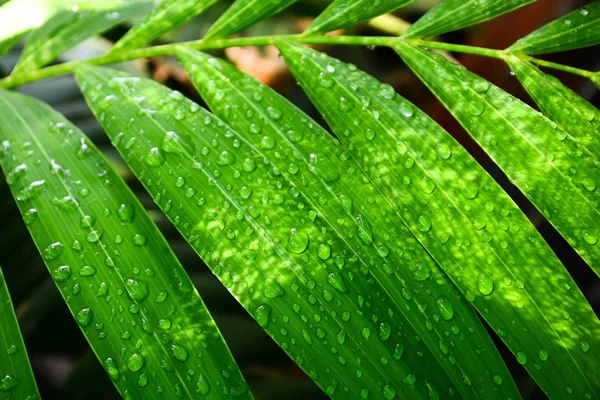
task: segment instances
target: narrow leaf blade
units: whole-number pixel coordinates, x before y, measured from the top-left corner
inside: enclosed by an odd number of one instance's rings
[[[127,89],[117,85],[124,75],[112,70],[94,68],[94,75],[88,74],[86,97],[97,116],[109,116],[100,120],[128,164],[170,219],[228,289],[296,363],[331,397],[343,399],[350,393],[378,397],[382,395],[425,399],[430,391],[445,393],[456,389],[412,327],[396,317],[401,314],[381,284],[351,251],[297,186],[290,184],[263,153],[214,116],[181,95],[149,80],[141,79]],[[104,85],[102,95],[115,96],[112,102],[103,102],[91,92],[98,85]],[[371,229],[366,224],[362,231],[353,235],[352,243],[368,239]],[[419,313],[409,290],[406,306],[414,313]],[[273,147],[275,138],[266,137],[264,147]],[[352,218],[345,229],[356,231],[355,222]],[[311,173],[305,176],[307,182],[318,179]],[[130,122],[130,115],[142,116]]]
[[[146,12],[151,8],[149,3],[141,1],[127,5],[114,7],[75,8],[61,11],[52,16],[46,23],[31,35],[12,74],[38,68],[45,65],[61,55],[62,53],[92,36],[103,32],[119,24],[128,19]]]
[[[19,94],[3,91],[0,95],[0,107],[2,147],[2,167],[30,232],[57,286],[91,346],[117,388],[124,397],[148,398],[158,391],[168,398],[194,397],[204,393],[209,398],[228,398],[237,394],[242,398],[250,398],[246,385],[219,332],[193,285],[156,227],[135,197],[94,146],[79,130],[61,115],[43,103]]]
[[[578,224],[577,237],[568,237],[574,247],[592,248],[578,234],[597,225],[596,209],[590,207],[590,197],[582,192],[581,181],[586,173],[596,174],[591,157],[587,154],[579,160],[574,153],[578,147],[574,139],[563,137],[553,124],[533,109],[484,80],[439,56],[406,44],[398,44],[396,49],[408,65],[425,83],[508,176],[550,220],[559,218],[570,226]],[[510,216],[490,237],[492,245],[499,246],[498,252],[513,260],[503,265],[491,263],[490,268],[507,271],[502,273],[523,288],[519,297],[510,296],[504,289],[497,294],[504,297],[505,306],[497,309],[494,313],[527,328],[514,333],[508,345],[515,353],[528,351],[525,366],[549,397],[562,397],[566,390],[576,390],[581,397],[597,397],[600,392],[599,382],[592,376],[597,376],[599,367],[590,351],[598,351],[598,334],[600,323],[564,268],[522,215],[515,221],[518,211],[514,205],[509,209],[501,208],[500,214]],[[535,350],[537,346],[552,354],[538,371]],[[496,331],[505,330],[500,321],[492,321],[484,311],[483,316]],[[581,172],[572,176],[573,181],[566,178],[562,169],[576,167]],[[556,311],[556,304],[563,304],[567,307],[563,313]],[[521,311],[516,303],[526,299],[528,303]],[[534,339],[528,332],[533,330],[537,332]],[[577,210],[579,219],[574,217],[573,210]],[[563,376],[567,369],[570,375]],[[494,204],[495,194],[490,201]],[[480,196],[485,192],[479,189]]]
[[[441,3],[432,9],[411,26],[405,36],[412,38],[419,38],[430,37],[460,29],[482,22],[489,20],[503,14],[531,3],[537,0],[443,0]]]
[[[377,2],[370,0],[336,0],[327,7],[313,22],[305,32],[305,34],[312,34],[323,33],[351,26],[359,23],[396,10],[410,3],[415,0],[381,0]]]
[[[516,57],[511,57],[506,60],[518,78],[546,116],[557,124],[560,137],[569,135],[577,144],[593,155],[600,155],[600,144],[598,140],[600,125],[600,111],[581,97],[565,86],[555,77],[545,74],[533,65]],[[550,221],[565,238],[572,240],[583,234],[580,225],[573,213],[581,210],[572,210],[567,215],[547,215]],[[575,249],[590,266],[600,275],[600,246],[575,246]],[[583,189],[589,192],[595,192],[598,184],[594,177],[585,177],[579,182]],[[599,225],[594,229],[600,229]],[[565,213],[568,208],[564,208]]]
[[[347,218],[354,219],[357,213],[370,223],[373,233],[371,246],[355,245],[350,249],[363,260],[375,260],[371,270],[373,275],[390,294],[397,294],[393,299],[402,313],[395,318],[404,318],[412,324],[454,382],[463,398],[519,398],[519,394],[500,356],[466,300],[448,293],[454,291],[452,283],[399,220],[394,218],[394,208],[370,185],[365,183],[368,179],[346,150],[327,132],[300,110],[274,91],[241,72],[230,64],[199,53],[183,50],[179,55],[203,97],[215,113],[230,122],[243,138],[257,147],[270,159],[274,167],[279,170],[315,204],[322,203],[323,193],[329,193],[329,201],[318,211],[347,243],[353,243],[352,232],[338,222],[334,212],[336,203],[343,210],[345,204],[351,204],[351,209],[347,209]],[[336,180],[318,180],[307,183],[305,176],[312,175],[310,160],[325,156],[335,161],[340,174]],[[396,292],[403,285],[422,309],[434,312],[432,325],[402,307],[405,294]],[[448,343],[439,339],[448,331],[470,331],[469,335],[460,343]],[[262,144],[264,137],[274,138],[278,145],[266,150]],[[412,248],[410,261],[400,256],[409,242]],[[420,260],[420,266],[415,270],[411,260]],[[390,240],[384,232],[394,232],[394,240]],[[486,358],[477,357],[477,352],[486,353]],[[481,371],[488,371],[487,378],[482,379]],[[325,84],[321,90],[333,90]],[[275,109],[279,118],[271,117]],[[426,293],[421,292],[422,285],[427,288]],[[453,363],[445,363],[451,356]],[[449,308],[439,308],[447,303]],[[398,267],[391,270],[390,265]]]
[[[277,14],[297,1],[298,0],[282,0],[277,2],[260,0],[236,0],[227,10],[211,27],[205,35],[206,39],[224,38],[232,34],[237,33],[259,21],[266,19]]]
[[[186,22],[205,11],[219,0],[164,0],[160,2],[158,7],[153,10],[141,21],[129,30],[114,46],[110,52],[114,52],[138,48],[146,44]]]
[[[4,280],[2,271],[0,268],[0,327],[0,347],[3,351],[0,351],[0,397],[11,399],[39,399],[40,397],[23,340],[7,286]]]
[[[508,49],[513,52],[520,51],[530,54],[541,54],[565,51],[575,49],[596,45],[600,42],[600,0],[596,1],[570,13],[546,25],[523,38],[520,39]]]

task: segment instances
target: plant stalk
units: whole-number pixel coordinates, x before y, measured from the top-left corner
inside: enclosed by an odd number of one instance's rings
[[[402,40],[424,47],[455,52],[472,54],[499,59],[504,59],[511,54],[506,51],[417,39],[405,39],[397,37],[383,36],[334,36],[274,35],[238,38],[200,40],[161,45],[113,53],[85,60],[68,62],[10,76],[0,80],[0,88],[9,88],[73,72],[76,66],[80,64],[105,65],[143,58],[149,58],[161,56],[171,56],[175,54],[177,47],[181,46],[197,50],[213,50],[234,47],[261,46],[274,45],[279,40],[288,40],[304,44],[354,45],[367,46],[385,46],[390,47]],[[516,54],[517,56],[542,66],[564,71],[589,78],[593,76],[593,72],[533,58],[529,56]]]

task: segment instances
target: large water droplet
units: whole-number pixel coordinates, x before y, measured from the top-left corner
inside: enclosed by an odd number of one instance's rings
[[[216,162],[218,165],[223,166],[230,165],[234,163],[235,163],[236,159],[235,155],[227,151],[223,151],[219,156]]]
[[[591,228],[586,228],[581,231],[581,235],[583,239],[587,244],[591,245],[595,245],[598,241],[598,235],[595,229]]]
[[[164,164],[166,160],[162,150],[161,149],[157,147],[152,147],[146,156],[145,159],[146,164],[152,167],[158,167]]]
[[[137,372],[137,371],[141,370],[145,363],[145,360],[143,356],[139,353],[133,353],[127,360],[126,364],[128,369],[133,372]]]
[[[326,156],[322,155],[310,154],[309,159],[309,168],[315,175],[319,176],[326,182],[331,182],[336,180],[340,177],[340,173],[335,164],[330,161]]]
[[[137,301],[143,301],[147,297],[149,293],[148,284],[141,280],[132,279],[128,279],[124,282],[129,296],[132,300]]]
[[[309,237],[307,233],[303,230],[299,230],[296,228],[291,228],[291,235],[287,245],[288,250],[293,253],[300,254],[304,252],[308,248],[309,242]]]
[[[270,319],[271,312],[271,308],[270,306],[265,304],[258,307],[254,310],[254,316],[259,325],[264,328],[268,327]]]
[[[76,317],[77,321],[81,327],[86,327],[90,325],[93,320],[93,318],[94,314],[92,310],[88,308],[84,308],[78,312]]]
[[[390,324],[386,322],[382,322],[379,326],[378,332],[378,336],[380,340],[384,341],[388,340],[391,335],[391,326]]]
[[[277,281],[269,278],[264,281],[263,288],[263,293],[266,298],[275,298],[283,296],[285,293],[285,291]]]
[[[361,214],[356,217],[356,221],[358,225],[357,230],[357,236],[364,244],[368,246],[372,244],[373,240],[373,234],[372,229],[368,220]]]
[[[189,357],[189,353],[187,349],[183,346],[179,344],[172,344],[171,347],[171,351],[173,358],[181,362],[183,362],[187,361]]]
[[[480,292],[484,295],[489,295],[493,292],[494,288],[494,284],[493,277],[490,275],[486,273],[482,273],[479,277],[477,283],[478,288]]]
[[[441,317],[445,320],[449,320],[453,318],[454,312],[454,311],[453,307],[451,303],[446,297],[442,296],[437,299],[436,304],[437,307]]]
[[[431,230],[432,225],[431,221],[429,217],[425,215],[422,215],[417,218],[417,226],[418,230],[425,233]]]
[[[331,272],[327,277],[327,283],[339,292],[343,293],[347,293],[348,289],[343,278],[340,274],[336,272]]]

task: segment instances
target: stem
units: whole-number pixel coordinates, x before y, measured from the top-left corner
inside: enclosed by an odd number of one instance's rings
[[[213,50],[234,47],[275,45],[278,40],[288,40],[304,44],[356,45],[365,46],[392,46],[402,40],[421,46],[434,49],[479,55],[499,59],[505,59],[510,53],[506,51],[416,39],[404,39],[396,37],[382,36],[332,36],[273,35],[226,39],[209,39],[169,44],[107,54],[102,56],[80,61],[74,61],[12,75],[0,80],[0,88],[11,88],[16,86],[70,73],[80,64],[102,65],[111,64],[137,59],[161,56],[171,56],[176,54],[177,47],[181,46],[197,50]],[[523,54],[514,54],[517,56],[542,66],[564,71],[589,78],[596,76],[593,72],[538,59]]]
[[[465,45],[452,44],[440,42],[422,40],[420,39],[407,39],[414,44],[432,49],[436,49],[470,54],[478,55],[487,57],[501,59],[505,59],[507,54],[505,51],[478,47]]]
[[[563,71],[591,79],[595,74],[594,72],[581,69],[574,67],[568,66],[561,64],[540,59],[525,55],[521,55],[520,58],[530,61],[538,65],[554,69]]]

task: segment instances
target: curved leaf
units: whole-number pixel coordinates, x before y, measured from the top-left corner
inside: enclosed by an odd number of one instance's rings
[[[381,0],[377,1],[369,0],[335,0],[320,14],[306,30],[304,34],[312,34],[323,33],[351,26],[378,16],[391,12],[404,6],[415,0]]]
[[[520,51],[530,54],[540,54],[564,51],[596,45],[600,42],[600,0],[596,1],[566,15],[546,25],[523,38],[520,39],[508,49],[513,52]]]
[[[144,13],[150,9],[150,4],[143,2],[135,2],[131,4],[110,8],[99,8],[85,9],[76,7],[59,12],[53,16],[41,27],[33,33],[28,41],[12,74],[37,68],[46,65],[67,50],[92,36],[103,32],[133,17]]]
[[[237,134],[220,120],[181,95],[150,80],[131,78],[110,69],[87,68],[78,73],[80,82],[86,82],[83,93],[128,164],[170,219],[223,283],[258,322],[290,356],[331,397],[344,399],[350,396],[427,398],[427,392],[446,393],[456,390],[412,325],[399,318],[403,311],[419,315],[433,325],[435,309],[420,307],[414,298],[412,287],[405,288],[405,311],[398,309],[381,283],[359,257],[355,255],[327,220],[313,202],[305,196],[303,187],[291,184],[262,151]],[[355,220],[345,217],[343,208],[336,205],[334,209],[344,221],[346,230],[353,231],[352,246],[357,246],[360,240],[368,241],[372,230],[364,219],[358,232]],[[278,139],[266,136],[262,147],[274,147]],[[318,177],[303,173],[307,185]],[[393,293],[401,298],[402,286],[396,286]],[[446,293],[448,301],[455,296],[450,287]],[[322,193],[321,203],[326,204],[328,193]],[[408,244],[404,246],[408,258],[412,254]],[[440,339],[450,349],[450,344],[444,335]],[[112,101],[102,101],[108,95]]]
[[[537,0],[443,0],[441,3],[433,8],[410,27],[405,37],[416,38],[431,37],[463,28],[482,22],[486,21],[513,10],[536,1]]]
[[[0,330],[0,355],[0,398],[7,399],[29,399],[34,400],[40,398],[23,339],[19,327],[10,296],[0,268],[0,325],[2,328]]]
[[[572,391],[582,398],[599,397],[600,383],[594,377],[600,373],[598,362],[600,323],[562,265],[512,202],[498,190],[491,191],[492,183],[488,177],[486,185],[466,178],[464,189],[477,195],[471,207],[480,206],[486,213],[488,208],[500,214],[498,226],[488,236],[491,247],[507,261],[494,261],[491,254],[484,254],[478,269],[494,277],[494,286],[502,289],[494,292],[498,307],[488,313],[481,309],[483,316],[497,332],[506,332],[506,321],[514,321],[519,328],[503,339],[519,359],[519,351],[526,356],[525,366],[547,394],[559,398]],[[569,238],[574,247],[582,246],[589,250],[594,244],[588,243],[598,221],[596,208],[590,207],[593,196],[580,185],[585,174],[596,174],[591,157],[578,143],[533,109],[477,76],[443,58],[407,44],[399,44],[395,48],[408,64],[508,176],[550,220],[560,218],[565,224],[578,225],[578,237]],[[475,274],[471,278],[470,288],[477,287],[479,277]],[[477,193],[471,189],[472,182],[478,185]],[[511,285],[500,283],[507,276]],[[446,269],[450,275],[458,273],[453,269]],[[537,355],[544,349],[543,357]]]
[[[241,31],[257,22],[277,14],[297,1],[298,0],[282,0],[276,1],[254,0],[236,0],[227,10],[210,28],[206,34],[204,39],[222,38]]]
[[[2,148],[0,160],[8,182],[29,230],[57,286],[91,346],[124,398],[150,398],[152,393],[161,393],[165,398],[194,397],[204,394],[209,398],[219,399],[233,397],[250,398],[247,387],[218,330],[190,280],[161,235],[133,194],[84,135],[61,115],[44,104],[20,94],[0,91],[0,105]]]
[[[112,48],[110,52],[116,52],[124,50],[139,48],[191,19],[200,14],[214,4],[220,0],[161,0],[158,6],[148,14],[145,18],[130,29]]]
[[[316,204],[321,204],[318,211],[347,243],[353,243],[352,232],[340,223],[331,208],[336,206],[344,211],[344,204],[352,204],[351,209],[346,209],[346,218],[352,220],[358,217],[369,222],[372,232],[371,245],[353,246],[351,249],[390,294],[397,293],[397,288],[405,287],[420,307],[434,313],[429,322],[418,315],[403,309],[404,298],[402,292],[392,297],[404,318],[413,325],[452,379],[464,398],[519,398],[518,392],[494,345],[466,301],[454,295],[453,285],[401,222],[393,217],[394,210],[368,181],[365,175],[343,147],[315,122],[277,93],[245,75],[229,64],[199,53],[181,51],[180,55],[196,86],[213,111],[230,122],[243,138],[261,150],[278,170]],[[310,161],[327,157],[336,163],[335,169],[340,171],[338,179],[306,180],[314,166]],[[459,342],[439,342],[447,331],[471,333]],[[262,144],[264,137],[274,138],[278,145],[268,150]],[[401,256],[410,242],[412,255],[409,259]],[[281,118],[271,118],[275,109]],[[486,379],[482,379],[481,371],[488,371]],[[476,356],[479,352],[486,353],[486,358]],[[393,232],[393,238],[381,232]],[[420,266],[413,264],[414,259],[419,260]],[[321,198],[328,198],[327,204],[322,202]],[[445,363],[451,357],[454,363]],[[368,187],[368,195],[363,194]],[[439,308],[447,304],[448,308]]]

